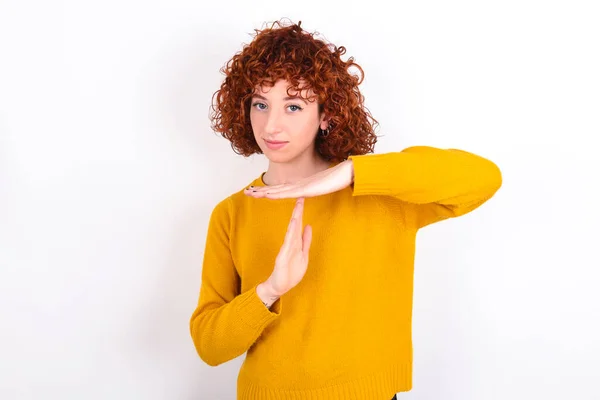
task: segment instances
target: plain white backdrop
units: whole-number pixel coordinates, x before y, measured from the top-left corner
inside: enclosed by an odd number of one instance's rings
[[[209,214],[219,200],[240,189],[267,168],[264,155],[244,158],[235,154],[227,141],[210,130],[208,115],[212,95],[221,82],[220,68],[267,22],[286,17],[347,50],[367,73],[362,89],[368,107],[379,122],[377,154],[420,144],[469,150],[496,161],[503,173],[504,185],[491,201],[467,216],[426,227],[419,235],[415,270],[414,337],[414,390],[398,396],[404,400],[600,399],[600,347],[599,166],[597,146],[600,129],[600,14],[593,1],[435,1],[421,2],[295,1],[60,1],[54,2],[1,0],[0,15],[0,399],[52,399],[235,400],[235,384],[242,357],[217,367],[206,366],[196,354],[189,333],[188,320],[196,305]]]

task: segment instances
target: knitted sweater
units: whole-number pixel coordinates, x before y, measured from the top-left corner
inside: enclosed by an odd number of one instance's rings
[[[199,355],[208,365],[215,366],[246,353],[237,381],[237,400],[388,400],[396,393],[412,389],[412,329],[413,271],[416,235],[418,230],[432,223],[468,213],[492,197],[502,184],[501,172],[494,163],[480,156],[462,150],[415,146],[397,152],[351,156],[354,168],[354,183],[350,187],[326,195],[306,198],[303,222],[313,227],[308,269],[302,281],[267,309],[256,293],[256,286],[270,277],[295,204],[295,199],[270,199],[249,197],[240,190],[217,204],[211,214],[205,248],[199,299],[190,321],[191,337]],[[263,174],[250,184],[264,187]]]

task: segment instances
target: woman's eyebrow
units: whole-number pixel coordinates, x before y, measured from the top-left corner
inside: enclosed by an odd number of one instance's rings
[[[285,101],[292,100],[300,100],[304,102],[306,104],[308,104],[306,100],[299,96],[292,96],[290,97],[285,97],[284,99]]]
[[[306,104],[308,104],[306,100],[301,97],[297,96],[288,96],[283,99],[284,101],[295,100],[300,100],[304,102]],[[253,97],[256,98],[264,100],[268,100],[267,98],[259,94],[254,94]]]

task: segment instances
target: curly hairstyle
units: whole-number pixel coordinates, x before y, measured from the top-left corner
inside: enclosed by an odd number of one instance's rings
[[[328,136],[317,135],[315,145],[318,152],[324,159],[331,161],[344,161],[351,155],[361,155],[373,152],[377,137],[373,129],[379,124],[364,105],[364,97],[358,89],[364,78],[364,72],[351,56],[346,62],[340,58],[346,51],[344,46],[339,47],[314,38],[315,34],[304,31],[300,26],[301,22],[287,26],[278,21],[261,31],[255,28],[256,37],[219,70],[226,76],[219,89],[214,93],[210,117],[212,129],[230,141],[235,153],[246,156],[262,152],[255,140],[250,121],[250,102],[256,86],[273,86],[278,79],[286,79],[292,85],[288,90],[312,89],[318,101],[320,112],[324,112],[329,119],[329,132]],[[356,67],[360,72],[360,76],[349,74],[350,67]]]

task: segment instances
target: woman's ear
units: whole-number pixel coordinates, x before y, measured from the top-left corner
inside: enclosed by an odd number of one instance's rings
[[[327,129],[329,125],[329,118],[325,115],[323,115],[322,119],[321,117],[320,128],[322,130],[327,130]]]

